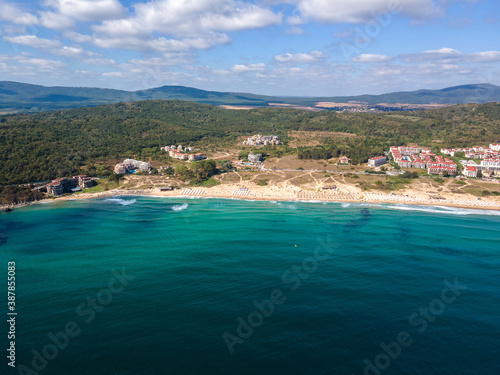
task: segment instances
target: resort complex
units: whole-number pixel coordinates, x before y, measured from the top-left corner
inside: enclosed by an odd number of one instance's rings
[[[94,180],[91,178],[84,175],[78,175],[71,178],[60,178],[53,180],[45,186],[47,193],[54,196],[61,195],[68,192],[73,192],[80,191],[83,189],[92,187],[94,184]]]
[[[418,168],[423,169],[427,168],[429,174],[439,174],[446,172],[449,174],[456,174],[457,170],[457,164],[448,158],[444,158],[431,152],[430,148],[424,148],[417,146],[390,146],[390,153],[394,161],[399,167],[410,168]]]
[[[145,172],[149,172],[151,170],[151,166],[149,162],[140,161],[132,159],[126,159],[121,163],[119,163],[115,165],[114,172],[118,174],[124,174],[133,171],[137,171],[137,170]]]
[[[170,157],[175,158],[173,159],[183,160],[196,161],[205,159],[205,155],[202,153],[195,153],[195,147],[184,147],[181,145],[177,146],[173,145],[171,146],[167,146],[161,147],[161,150],[168,152]]]

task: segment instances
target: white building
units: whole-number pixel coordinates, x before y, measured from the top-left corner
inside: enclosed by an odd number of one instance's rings
[[[204,154],[202,153],[196,153],[194,154],[189,154],[188,156],[189,160],[193,161],[202,160],[204,159]]]
[[[122,163],[126,166],[127,170],[131,170],[138,169],[142,171],[149,171],[151,170],[151,166],[149,163],[132,159],[125,159]]]
[[[470,165],[466,165],[462,173],[464,175],[467,177],[473,178],[477,177],[477,167]]]
[[[249,154],[248,157],[248,161],[253,162],[260,162],[262,159],[262,154]]]
[[[378,156],[380,157],[375,157],[368,160],[368,165],[373,167],[377,167],[386,163],[387,163],[387,157],[383,156]]]
[[[116,164],[114,169],[114,173],[119,174],[123,174],[127,173],[127,168],[124,163],[119,163],[117,164]]]
[[[243,141],[243,144],[252,145],[281,145],[282,143],[278,136],[274,135],[267,136],[263,136],[259,134],[258,134],[251,137],[248,137],[246,141]]]

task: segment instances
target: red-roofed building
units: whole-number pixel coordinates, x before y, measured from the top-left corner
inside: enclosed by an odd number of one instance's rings
[[[197,153],[193,154],[189,154],[188,156],[189,160],[196,161],[196,160],[200,160],[204,159],[204,154],[202,153]]]
[[[373,167],[377,167],[386,163],[387,163],[387,157],[383,156],[378,156],[380,157],[375,157],[368,160],[368,165]]]
[[[464,175],[467,177],[469,177],[473,178],[477,177],[477,167],[468,165],[467,164],[462,172],[463,176]]]

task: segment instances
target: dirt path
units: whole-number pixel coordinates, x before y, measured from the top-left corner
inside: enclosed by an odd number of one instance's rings
[[[231,154],[226,152],[225,155],[221,155],[216,157],[211,157],[211,159],[217,159],[228,158],[226,157],[231,156]]]
[[[235,174],[239,176],[240,180],[240,184],[243,184],[243,177],[236,171],[234,171]]]

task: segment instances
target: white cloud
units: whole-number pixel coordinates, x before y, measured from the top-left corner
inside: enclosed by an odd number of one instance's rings
[[[57,48],[61,47],[61,42],[40,38],[34,35],[18,35],[20,36],[11,37],[9,36],[3,37],[3,40],[9,42],[29,46],[35,48],[46,49],[50,49]]]
[[[2,0],[0,0],[0,20],[4,20],[9,21],[16,24],[25,25],[34,25],[38,23],[37,17],[29,13],[23,11],[17,7]]]
[[[186,51],[194,48],[197,49],[207,49],[212,47],[217,44],[226,44],[229,40],[224,34],[212,34],[205,37],[186,39],[181,40],[177,39],[168,39],[164,37],[154,38],[147,36],[136,36],[132,35],[128,36],[94,36],[93,40],[96,45],[103,48],[109,48],[128,49],[145,52],[160,52],[162,53],[176,51]]]
[[[86,35],[82,34],[72,31],[68,31],[63,33],[63,36],[74,41],[78,43],[87,43],[92,41],[92,37],[90,35]]]
[[[457,50],[450,48],[443,48],[436,50],[430,50],[419,53],[407,54],[400,55],[404,62],[410,63],[414,62],[431,61],[439,61],[443,63],[488,63],[500,61],[500,51],[487,51],[471,53],[463,53]]]
[[[136,15],[135,20],[139,22],[142,27],[146,29],[166,32],[171,34],[188,36],[205,30],[224,31],[234,31],[259,28],[281,23],[282,15],[274,13],[269,9],[245,2],[234,0],[204,0],[190,1],[168,0],[158,0],[143,4],[135,4]]]
[[[115,65],[117,64],[116,61],[112,59],[95,57],[90,57],[92,58],[86,58],[82,60],[83,63],[91,65]]]
[[[28,65],[35,68],[39,72],[54,72],[58,70],[66,67],[66,64],[62,63],[61,61],[44,59],[40,58],[21,58],[17,61],[24,65]]]
[[[176,51],[191,49],[207,49],[219,44],[225,44],[230,42],[229,36],[223,33],[259,28],[282,23],[282,15],[274,13],[269,9],[245,2],[234,0],[202,0],[192,1],[170,0],[158,0],[145,3],[138,3],[134,4],[135,14],[131,17],[114,20],[108,20],[92,27],[94,34],[94,41],[98,46],[108,48],[119,48],[143,51],[155,51],[159,52]]]
[[[103,76],[107,77],[111,77],[120,78],[124,76],[123,72],[106,72],[102,74]]]
[[[50,29],[59,30],[66,30],[74,28],[75,26],[74,20],[65,15],[53,12],[47,11],[40,11],[40,24],[45,27]]]
[[[79,46],[65,46],[59,41],[40,38],[34,35],[20,35],[14,37],[6,36],[2,37],[4,41],[36,48],[43,52],[57,56],[61,56],[72,59],[83,59],[82,62],[94,65],[110,65],[116,63],[111,59],[105,59],[101,57],[101,55],[95,52],[88,51]]]
[[[446,12],[447,8],[451,2],[447,0],[341,0],[296,0],[294,1],[282,1],[282,3],[287,3],[292,2],[296,5],[296,9],[300,12],[300,16],[296,15],[290,17],[287,21],[292,24],[298,24],[312,20],[330,23],[365,23],[375,20],[382,12],[389,16],[389,20],[397,14],[402,13],[413,20],[419,20],[443,16]],[[468,0],[454,0],[457,1],[470,1]]]
[[[58,10],[60,14],[83,21],[97,21],[109,19],[115,19],[124,17],[126,13],[124,8],[118,0],[45,0],[45,5],[46,5]]]
[[[264,63],[257,63],[255,64],[242,64],[234,65],[230,70],[237,73],[243,72],[256,71],[261,71],[265,70],[266,66]]]
[[[361,63],[372,63],[387,62],[393,60],[392,56],[388,56],[380,54],[362,54],[357,57],[351,59],[352,62]]]
[[[294,64],[309,64],[318,62],[326,59],[329,56],[319,51],[311,51],[309,54],[305,53],[295,53],[297,54],[286,53],[279,55],[275,56],[274,59],[277,62],[281,64],[289,63]]]
[[[273,13],[272,10],[261,8],[252,4],[238,2],[240,3],[235,3],[236,7],[226,9],[230,12],[226,13],[211,13],[201,16],[201,27],[207,29],[223,31],[235,31],[260,28],[276,24],[280,24],[282,21],[282,15]]]

